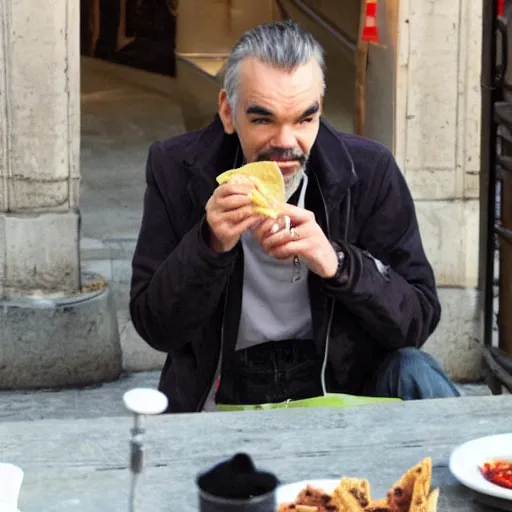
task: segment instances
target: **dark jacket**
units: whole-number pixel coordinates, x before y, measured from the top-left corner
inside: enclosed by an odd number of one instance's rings
[[[340,133],[323,121],[308,164],[309,183],[305,206],[315,213],[317,221],[329,238],[344,249],[347,264],[345,276],[333,284],[310,272],[308,277],[314,337],[320,355],[326,354],[329,371],[328,391],[357,394],[388,352],[403,347],[420,347],[439,323],[440,311],[433,272],[422,247],[413,201],[403,176],[390,152],[379,143],[357,136]],[[235,348],[241,305],[243,254],[240,244],[227,254],[216,254],[206,243],[205,205],[216,185],[215,176],[233,167],[239,144],[237,135],[226,135],[218,117],[204,129],[152,144],[149,151],[142,223],[133,261],[130,310],[135,329],[149,345],[168,354],[158,387],[169,397],[169,412],[200,411],[211,388],[220,356],[226,365]]]

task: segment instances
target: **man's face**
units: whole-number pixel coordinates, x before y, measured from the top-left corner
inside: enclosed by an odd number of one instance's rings
[[[250,58],[243,61],[240,67],[240,78],[237,104],[233,112],[227,101],[225,92],[221,91],[219,102],[219,113],[227,133],[237,132],[247,163],[264,160],[273,160],[279,165],[287,187],[287,197],[294,193],[302,177],[307,159],[317,136],[322,103],[322,79],[321,70],[315,59],[291,72],[280,70],[265,64],[256,59]]]

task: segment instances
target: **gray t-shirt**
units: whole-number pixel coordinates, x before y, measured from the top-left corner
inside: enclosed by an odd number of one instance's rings
[[[307,266],[301,262],[298,270],[292,261],[281,262],[267,254],[254,237],[252,231],[246,231],[241,238],[244,255],[244,272],[241,315],[236,349],[240,350],[262,343],[290,339],[312,339],[312,326],[307,277],[308,273]],[[308,180],[305,174],[298,201],[298,207],[304,207],[306,189]],[[301,272],[298,280],[297,272]]]
[[[300,263],[300,279],[296,279],[297,270],[292,262],[280,262],[265,253],[250,231],[246,231],[241,238],[244,255],[244,273],[242,297],[241,315],[236,350],[240,350],[266,342],[288,339],[312,339],[312,324],[308,288],[308,269],[304,263]],[[215,389],[211,389],[202,411],[208,412],[216,410]],[[297,205],[304,208],[308,179],[305,174]],[[216,382],[220,373],[220,361],[214,378]]]

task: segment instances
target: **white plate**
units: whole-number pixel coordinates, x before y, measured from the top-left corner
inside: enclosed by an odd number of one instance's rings
[[[512,489],[504,488],[490,482],[484,478],[479,468],[484,462],[490,459],[499,459],[512,460],[512,434],[504,434],[480,438],[466,443],[456,448],[451,454],[449,466],[452,473],[463,485],[478,492],[491,496],[512,501]]]
[[[310,485],[315,488],[320,489],[330,494],[339,484],[340,480],[321,479],[317,480],[307,480],[288,484],[278,487],[277,492],[277,501],[278,505],[295,501],[299,493],[308,485]]]

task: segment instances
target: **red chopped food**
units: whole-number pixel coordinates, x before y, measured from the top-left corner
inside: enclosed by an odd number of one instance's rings
[[[280,505],[278,512],[338,512],[338,508],[332,500],[332,496],[320,489],[314,488],[309,485],[300,492],[295,502]]]
[[[483,475],[487,480],[497,485],[505,488],[512,489],[512,461],[498,460],[491,460],[484,463],[480,468]]]

